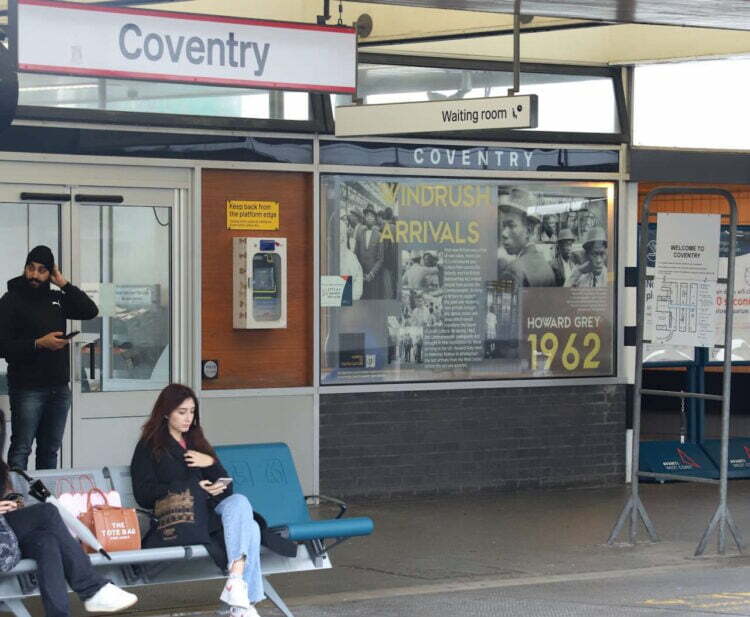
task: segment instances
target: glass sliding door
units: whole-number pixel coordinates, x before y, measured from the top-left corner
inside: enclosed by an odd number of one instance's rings
[[[90,393],[162,389],[170,380],[171,300],[171,208],[161,206],[133,206],[88,204],[79,206],[79,229],[81,264],[81,278],[89,295],[96,297],[100,312],[97,319],[81,324],[81,342],[87,343],[80,346],[81,386],[83,392]]]
[[[175,247],[174,221],[179,191],[169,189],[75,186],[72,195],[73,271],[82,288],[99,306],[97,319],[73,323],[73,328],[82,331],[73,344],[73,382],[72,447],[76,465],[98,464],[106,450],[120,462],[128,462],[142,425],[161,389],[175,378],[175,360],[173,343]]]

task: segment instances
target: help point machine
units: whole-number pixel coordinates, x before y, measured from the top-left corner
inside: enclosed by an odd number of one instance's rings
[[[234,329],[270,329],[287,327],[287,295],[286,238],[279,238],[234,237],[233,242],[233,325]]]

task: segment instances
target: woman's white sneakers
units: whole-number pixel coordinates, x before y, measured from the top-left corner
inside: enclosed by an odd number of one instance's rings
[[[248,589],[246,581],[240,576],[233,575],[228,578],[220,597],[221,601],[230,606],[229,611],[229,617],[260,617],[254,605],[250,604],[248,597]]]
[[[219,599],[232,607],[239,607],[245,609],[250,607],[247,584],[244,579],[238,576],[230,576],[227,580]]]
[[[84,602],[84,606],[87,612],[104,613],[110,613],[120,611],[133,606],[138,600],[137,596],[118,587],[111,583],[107,583],[93,596]]]
[[[250,605],[248,608],[238,607],[230,607],[230,617],[260,617],[254,605]]]

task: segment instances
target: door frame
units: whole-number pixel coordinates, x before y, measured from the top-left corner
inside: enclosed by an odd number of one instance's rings
[[[197,318],[194,309],[195,286],[200,284],[194,277],[191,254],[194,237],[192,207],[193,169],[185,167],[142,166],[144,165],[2,160],[0,164],[0,201],[22,202],[19,189],[35,192],[34,187],[48,186],[63,187],[73,198],[73,193],[79,186],[88,191],[100,189],[104,193],[120,190],[125,192],[140,189],[164,189],[173,191],[170,268],[171,286],[171,380],[191,384],[196,371],[193,345],[190,340]],[[58,257],[62,270],[76,284],[80,284],[80,245],[73,246],[73,239],[78,236],[78,218],[81,207],[71,200],[61,204],[61,253]],[[73,399],[62,447],[62,467],[71,467],[76,461],[76,422],[81,422],[82,400],[80,390],[72,381],[79,359],[73,357],[76,346],[71,344],[71,384]],[[1,396],[0,408],[9,410],[8,396]],[[148,415],[148,408],[140,412],[134,411],[127,415]],[[127,396],[128,392],[117,392],[117,396]]]

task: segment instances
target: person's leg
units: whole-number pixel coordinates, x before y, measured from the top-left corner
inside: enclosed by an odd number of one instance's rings
[[[47,393],[46,389],[19,389],[11,388],[9,392],[11,415],[11,438],[7,462],[10,467],[26,470],[33,443],[40,421],[45,400]]]
[[[254,521],[252,507],[246,497],[239,494],[235,494],[221,501],[215,511],[221,516],[228,559],[228,565],[231,577],[233,572],[239,575],[241,570],[241,575],[247,585],[249,603],[253,604],[265,599],[260,562],[260,530],[258,524]]]
[[[37,532],[26,537],[20,544],[23,557],[27,557],[36,560],[37,564],[36,576],[45,612],[45,617],[69,617],[69,603],[67,593],[67,586],[64,574],[63,561],[59,544],[55,535],[43,530],[38,530]]]
[[[59,543],[65,576],[71,588],[77,593],[81,600],[85,600],[91,597],[109,581],[99,575],[92,566],[88,556],[67,529],[56,507],[50,504],[43,504],[45,529],[56,537]]]
[[[65,594],[65,602],[67,607],[67,591],[66,580],[83,601],[90,598],[108,582],[93,569],[89,557],[85,554],[80,545],[72,536],[64,524],[56,507],[51,504],[35,504],[7,514],[6,519],[18,537],[23,555],[36,559],[40,570],[44,569],[51,588],[52,596],[57,593],[58,574]],[[26,554],[25,549],[38,555]],[[49,561],[47,557],[48,546],[50,553]],[[44,541],[36,541],[39,536]]]
[[[60,529],[49,523],[56,517],[60,519],[55,507],[49,504],[37,504],[6,514],[6,520],[17,535],[22,557],[37,560],[37,579],[46,617],[69,617],[68,589],[66,577],[71,565],[64,556],[65,551],[60,540]],[[86,590],[93,594],[107,581],[97,581]],[[75,544],[69,532],[60,522],[68,539]],[[77,574],[77,581],[82,575]],[[91,566],[88,562],[88,569],[91,570]],[[81,553],[80,547],[76,546]]]
[[[129,607],[136,603],[138,597],[115,586],[95,572],[88,557],[66,528],[56,507],[51,504],[37,504],[6,514],[6,520],[17,535],[22,556],[35,559],[37,563],[37,578],[47,617],[65,617],[69,616],[68,584],[84,602],[88,612],[115,612]]]
[[[36,433],[37,444],[36,451],[36,469],[57,469],[59,450],[61,446],[71,399],[70,391],[67,385],[62,385],[50,389],[49,395],[43,408],[42,415]]]

